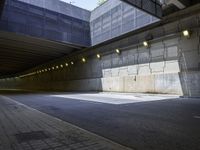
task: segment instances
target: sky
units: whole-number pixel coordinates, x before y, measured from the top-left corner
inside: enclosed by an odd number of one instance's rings
[[[70,2],[74,5],[88,10],[92,10],[97,7],[98,0],[60,0],[63,1],[70,3]]]

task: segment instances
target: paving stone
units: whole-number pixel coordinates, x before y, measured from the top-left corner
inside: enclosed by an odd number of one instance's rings
[[[4,96],[0,96],[0,150],[61,150],[129,150],[129,148],[125,147],[101,137],[81,129],[66,122],[60,120],[48,115],[28,107],[13,100],[9,98]]]

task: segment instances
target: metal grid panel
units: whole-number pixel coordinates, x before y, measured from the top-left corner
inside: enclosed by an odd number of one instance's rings
[[[158,19],[124,2],[120,2],[120,4],[118,0],[110,0],[104,5],[106,6],[103,5],[93,12],[92,11],[91,24],[92,45],[95,45],[102,42],[115,37],[119,36],[123,34],[145,26],[146,25],[150,24],[158,20]],[[135,3],[139,5],[138,1]],[[100,14],[96,12],[100,12],[101,16]]]
[[[91,12],[89,11],[75,6],[64,2],[59,0],[16,0],[18,1],[26,3],[30,5],[42,8],[53,11],[58,12],[56,13],[67,15],[81,20],[88,21],[90,20],[90,16]]]
[[[8,0],[4,10],[2,19],[0,21],[0,30],[4,30],[17,33],[34,36],[36,37],[43,38],[56,41],[70,43],[85,46],[90,46],[90,23],[86,21],[75,18],[71,16],[64,15],[57,12],[33,5],[16,0]],[[54,4],[57,5],[57,2],[50,1],[48,2],[45,1],[45,5],[48,5],[49,8],[54,6]],[[79,11],[77,7],[72,14],[77,15],[82,15],[82,9]]]

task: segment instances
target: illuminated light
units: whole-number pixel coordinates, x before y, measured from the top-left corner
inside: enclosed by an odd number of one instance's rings
[[[98,54],[96,55],[99,60],[101,57],[101,56],[102,55]]]
[[[41,71],[44,72],[44,70]]]
[[[63,65],[61,63],[60,67],[63,68]]]
[[[45,73],[46,72],[49,70],[45,69]]]
[[[59,69],[59,66],[56,66],[56,69]]]
[[[149,42],[148,41],[144,41],[143,43],[144,47],[149,47]]]
[[[190,36],[190,31],[186,30],[185,30],[182,32],[184,36],[185,37],[189,38]]]
[[[71,65],[74,65],[74,63],[75,62],[71,61]]]
[[[65,63],[65,66],[68,67],[70,65],[67,63]]]
[[[82,62],[85,63],[86,61],[86,59],[84,58],[82,58]]]
[[[48,68],[49,71],[51,71],[51,68]]]
[[[118,49],[115,50],[117,54],[120,54],[120,50]]]
[[[52,67],[52,70],[56,69],[54,68],[56,67]]]

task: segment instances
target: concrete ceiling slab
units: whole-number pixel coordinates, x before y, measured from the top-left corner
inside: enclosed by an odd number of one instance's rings
[[[70,44],[62,43],[55,42],[31,37],[22,35],[20,35],[13,33],[4,32],[0,32],[0,76],[12,75],[13,74],[24,71],[31,68],[47,62],[51,61],[69,54],[79,50],[83,48],[84,47],[78,47]]]

